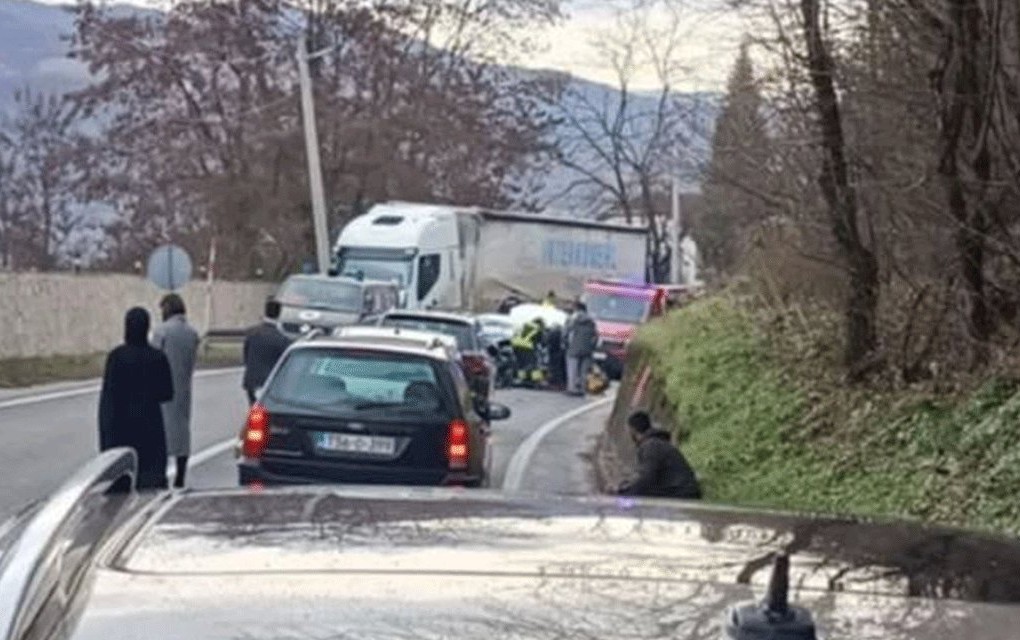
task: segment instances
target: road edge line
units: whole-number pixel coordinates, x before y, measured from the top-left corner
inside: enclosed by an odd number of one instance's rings
[[[544,424],[528,436],[516,449],[508,465],[503,479],[502,490],[506,492],[515,492],[519,491],[524,478],[524,473],[540,444],[548,435],[568,422],[578,417],[614,401],[615,393],[608,396],[574,409]]]
[[[101,386],[98,378],[88,381],[83,381],[81,385],[87,385],[64,390],[17,397],[8,400],[0,401],[0,410],[34,404],[91,394],[99,391]],[[244,367],[227,367],[229,368],[204,369],[195,372],[194,377],[198,378],[229,374],[242,371]]]

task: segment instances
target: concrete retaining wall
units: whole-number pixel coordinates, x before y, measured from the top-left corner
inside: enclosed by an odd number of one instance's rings
[[[15,273],[0,275],[0,359],[58,355],[75,355],[106,351],[122,341],[124,312],[133,305],[149,309],[155,322],[159,317],[158,302],[164,293],[142,277],[126,275],[92,275]],[[179,292],[185,301],[192,324],[203,333],[207,328],[241,328],[257,322],[261,316],[265,297],[274,291],[274,286],[266,283],[215,282],[212,289],[211,310],[207,313],[207,288],[205,282],[192,281]]]
[[[647,354],[642,352],[640,343],[633,343],[610,417],[596,447],[595,466],[599,488],[603,491],[613,491],[624,480],[632,476],[636,465],[636,451],[626,424],[627,418],[632,411],[642,409],[649,412],[656,426],[675,433],[674,412],[662,390],[662,381],[657,379]]]

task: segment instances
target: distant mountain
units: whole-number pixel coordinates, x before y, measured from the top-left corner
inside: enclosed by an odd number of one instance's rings
[[[84,65],[67,57],[67,39],[74,30],[73,15],[67,7],[22,0],[0,0],[0,110],[10,107],[17,89],[27,86],[42,92],[63,92],[83,87],[89,78]],[[676,98],[688,114],[688,127],[676,151],[678,163],[674,173],[679,176],[685,190],[697,190],[702,168],[709,157],[711,136],[721,97],[713,93],[678,94]],[[535,175],[522,177],[520,183],[541,184],[537,200],[554,208],[578,211],[591,211],[595,195],[591,190],[575,189],[564,195],[578,175],[561,167],[552,167]],[[568,110],[580,109],[584,104],[613,106],[619,96],[614,88],[573,77],[563,107]],[[654,111],[657,95],[650,93],[636,93],[631,96],[631,113]],[[652,132],[635,126],[629,133],[637,140],[645,140]],[[128,5],[119,5],[114,10],[128,12],[150,11]],[[520,70],[528,75],[536,72]]]
[[[66,39],[73,31],[73,15],[67,8],[22,0],[0,0],[0,107],[9,106],[16,90],[28,85],[34,90],[45,92],[62,91],[83,86],[87,79],[87,72],[84,65],[67,57],[68,46]]]
[[[682,124],[676,134],[678,140],[672,154],[670,173],[678,179],[683,192],[698,192],[711,151],[711,141],[717,116],[721,107],[721,95],[712,93],[677,93],[672,98],[683,115]],[[549,207],[578,212],[605,211],[605,199],[599,197],[599,190],[591,186],[579,187],[575,184],[581,176],[578,172],[556,165],[539,177],[544,184],[538,199]],[[558,107],[565,112],[577,114],[579,118],[587,117],[595,108],[599,113],[598,120],[612,122],[619,104],[620,96],[618,90],[610,86],[571,77]],[[628,97],[627,115],[630,123],[625,129],[626,135],[639,150],[645,147],[654,133],[651,128],[660,97],[660,92],[632,92]],[[612,183],[614,176],[590,144],[580,144],[574,159],[606,181]],[[565,122],[554,135],[560,140],[575,140],[579,138],[577,130]],[[601,135],[598,126],[585,126],[585,130],[602,148],[607,149],[605,135]]]

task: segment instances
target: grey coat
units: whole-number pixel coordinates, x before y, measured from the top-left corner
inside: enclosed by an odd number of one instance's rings
[[[598,343],[598,333],[596,324],[593,318],[586,313],[578,311],[574,313],[569,322],[567,334],[567,357],[590,357],[594,352]]]
[[[174,457],[190,455],[191,445],[190,428],[192,401],[192,382],[200,339],[196,330],[189,325],[183,315],[174,315],[153,331],[152,346],[164,352],[170,364],[174,392],[172,400],[161,405],[167,440],[167,454]]]

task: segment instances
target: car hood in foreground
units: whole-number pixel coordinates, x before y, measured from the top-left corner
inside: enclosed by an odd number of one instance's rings
[[[884,639],[1016,638],[1020,611],[1020,544],[952,530],[731,510],[688,504],[606,499],[536,499],[472,492],[380,488],[191,494],[171,499],[154,523],[98,571],[76,638],[443,638],[719,638],[721,617],[728,606],[761,596],[776,550],[792,554],[791,599],[815,613],[821,638]]]

